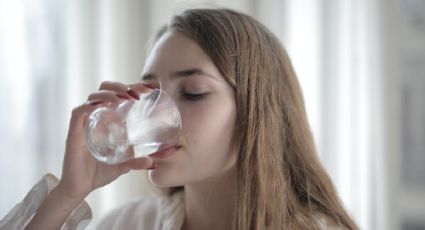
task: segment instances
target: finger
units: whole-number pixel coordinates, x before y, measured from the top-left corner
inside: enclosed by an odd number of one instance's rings
[[[99,90],[107,90],[114,91],[119,95],[122,97],[126,97],[128,99],[126,100],[135,99],[139,100],[139,96],[137,96],[141,93],[137,91],[135,91],[129,87],[129,86],[119,82],[105,81],[103,82],[102,82],[100,87]]]
[[[138,82],[140,83],[137,83],[129,85],[127,92],[131,95],[136,96],[133,94],[137,94],[137,99],[141,98],[139,97],[140,94],[148,92],[157,88],[153,85],[148,83],[144,83]]]
[[[160,88],[154,85],[149,83],[137,82],[138,83],[130,84],[131,85],[127,86],[135,91],[143,93],[143,92],[147,92],[151,90],[159,89]]]
[[[85,123],[88,117],[94,110],[98,108],[104,104],[104,102],[99,100],[95,100],[93,101],[89,101],[79,106],[74,108],[72,112],[70,123],[69,131],[68,131],[70,135],[80,135],[83,130],[84,132]]]
[[[128,88],[128,86],[124,84],[119,82],[105,81],[103,82],[102,82],[99,88],[99,90],[109,90],[114,91],[121,94],[126,94],[126,92]]]
[[[125,171],[129,169],[134,170],[148,169],[152,167],[154,163],[153,159],[148,157],[143,157],[139,158],[133,159],[132,160],[122,163],[119,166],[122,171]]]
[[[123,163],[124,164],[120,164],[119,163],[118,168],[122,175],[123,174],[128,173],[131,169],[130,167]],[[127,156],[131,159],[134,158],[135,154],[134,149],[133,147],[128,147],[125,154]]]
[[[129,100],[129,97],[123,97],[122,95],[118,94],[114,91],[108,90],[102,90],[98,91],[89,95],[88,100],[91,101],[102,101],[109,102],[114,104],[118,104],[119,103],[123,100]]]

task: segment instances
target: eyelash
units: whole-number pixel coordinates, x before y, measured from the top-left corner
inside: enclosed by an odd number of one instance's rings
[[[206,93],[197,94],[189,93],[183,93],[182,95],[185,100],[192,101],[197,101],[202,99],[208,94]]]

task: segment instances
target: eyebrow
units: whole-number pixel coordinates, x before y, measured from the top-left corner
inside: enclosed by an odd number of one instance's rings
[[[184,78],[193,76],[198,75],[202,75],[216,79],[216,77],[206,72],[201,69],[197,68],[189,68],[191,69],[187,69],[178,71],[172,73],[171,76],[177,78]],[[151,80],[156,78],[156,75],[153,73],[145,73],[147,74],[143,74],[141,78],[142,81],[147,80]]]

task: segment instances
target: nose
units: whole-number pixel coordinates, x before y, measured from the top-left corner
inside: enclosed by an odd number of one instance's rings
[[[174,83],[177,83],[164,78],[159,80],[158,85],[161,90],[161,91],[165,92],[168,96],[174,100],[176,100],[175,96],[177,92],[177,85]]]

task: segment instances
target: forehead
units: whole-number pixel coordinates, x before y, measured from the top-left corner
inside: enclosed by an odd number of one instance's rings
[[[179,32],[172,31],[168,31],[158,40],[152,49],[146,60],[144,72],[148,71],[152,71],[159,68],[170,67],[179,67],[184,68],[189,66],[186,65],[192,65],[200,64],[208,62],[212,63],[211,59],[207,55],[196,42]]]

